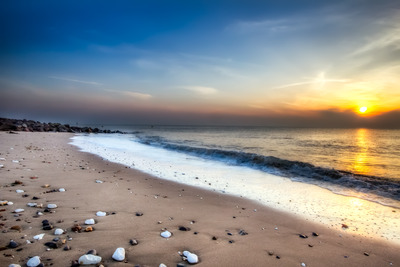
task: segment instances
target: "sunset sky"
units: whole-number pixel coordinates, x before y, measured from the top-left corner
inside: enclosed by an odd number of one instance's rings
[[[50,121],[98,123],[244,125],[347,127],[400,127],[400,1],[322,1],[318,0],[304,1],[199,1],[195,0],[175,1],[26,1],[4,0],[0,2],[1,41],[0,46],[0,116]],[[361,107],[368,107],[364,114],[359,111]]]

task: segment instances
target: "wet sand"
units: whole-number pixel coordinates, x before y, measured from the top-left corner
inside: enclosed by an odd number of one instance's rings
[[[0,200],[11,201],[13,205],[0,206],[0,246],[3,250],[0,256],[0,267],[15,263],[24,267],[30,257],[39,256],[45,266],[71,266],[71,262],[94,248],[101,257],[103,266],[159,266],[162,262],[167,266],[175,266],[179,263],[187,264],[177,252],[187,250],[199,256],[198,266],[303,266],[362,266],[396,266],[400,264],[400,247],[392,243],[373,240],[355,235],[345,229],[337,231],[242,198],[233,197],[159,179],[124,166],[105,161],[96,156],[82,152],[68,143],[73,134],[55,133],[25,133],[11,134],[0,131],[0,159],[0,166]],[[84,221],[91,218],[95,219],[94,232],[74,232],[71,228],[78,223],[85,229]],[[125,247],[126,257],[123,262],[115,262],[111,257],[118,247]],[[66,242],[55,249],[46,247],[45,243],[58,237]],[[42,230],[42,220],[48,220],[55,229]],[[11,239],[20,244],[15,248],[6,248]],[[166,229],[173,235],[167,239],[159,235]],[[44,212],[47,204],[56,204],[57,208]],[[53,231],[58,228],[65,230],[64,234],[56,236]],[[35,202],[44,207],[27,207],[28,202]],[[35,241],[33,237],[41,233],[45,234],[42,240]],[[98,211],[108,212],[106,217],[95,216]],[[133,238],[139,243],[133,246],[128,242]],[[25,209],[20,214],[12,213],[17,209]],[[59,192],[59,188],[65,188],[66,192]],[[71,250],[64,250],[64,246],[70,246]],[[15,191],[24,190],[23,194]],[[183,227],[190,228],[182,231]]]

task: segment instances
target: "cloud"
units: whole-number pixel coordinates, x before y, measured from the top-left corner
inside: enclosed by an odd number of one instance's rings
[[[302,85],[306,85],[313,84],[318,85],[322,87],[323,86],[327,83],[346,83],[351,81],[348,79],[337,79],[325,78],[325,74],[324,72],[320,72],[318,76],[312,79],[308,79],[307,81],[302,82],[298,82],[286,84],[276,87],[274,88],[277,89],[281,89],[285,88],[298,86]]]
[[[152,95],[148,94],[141,93],[137,92],[125,91],[121,91],[120,93],[127,96],[139,99],[146,100],[144,99],[149,99],[153,97]]]
[[[74,82],[85,84],[96,85],[102,85],[102,83],[100,83],[92,81],[85,81],[73,79],[62,77],[53,76],[49,76],[49,78],[60,80]]]
[[[216,89],[211,87],[197,86],[185,86],[180,88],[187,90],[203,95],[210,95],[215,94],[219,91]]]
[[[295,25],[295,24],[284,19],[279,19],[275,20],[270,20],[248,21],[240,21],[228,26],[228,30],[231,30],[235,32],[242,33],[246,33],[261,32],[259,31],[265,32],[269,32],[273,33],[284,32],[294,29]]]

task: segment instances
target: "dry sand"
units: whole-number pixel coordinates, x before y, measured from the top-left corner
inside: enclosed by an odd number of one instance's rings
[[[400,247],[387,242],[380,242],[352,235],[345,230],[335,231],[285,213],[280,212],[245,199],[224,195],[158,179],[127,167],[105,161],[91,154],[79,152],[77,148],[67,143],[72,134],[56,133],[25,133],[11,134],[0,131],[0,159],[0,165],[4,165],[0,170],[0,200],[13,201],[13,205],[0,206],[0,246],[2,250],[0,256],[0,267],[14,263],[24,266],[30,257],[39,256],[45,266],[71,266],[71,262],[94,248],[101,257],[103,266],[158,266],[162,263],[170,267],[185,262],[177,252],[187,250],[198,255],[200,261],[196,266],[303,266],[345,266],[400,266]],[[44,244],[56,238],[54,231],[57,227],[67,231],[59,237],[67,242],[57,249],[48,249]],[[84,221],[93,217],[97,222],[93,232],[74,232],[70,229],[77,223],[85,228]],[[124,262],[117,262],[112,259],[112,254],[118,246],[126,249],[126,258]],[[54,226],[54,230],[42,230],[42,220],[49,220]],[[43,212],[49,202],[59,206],[52,212]],[[166,239],[160,236],[164,228],[173,233],[172,237]],[[16,249],[6,248],[11,239],[20,244]],[[28,202],[42,203],[44,208],[27,207]],[[109,216],[97,217],[96,211],[108,212]],[[45,233],[43,240],[35,241],[33,236]],[[24,209],[17,218],[13,211],[20,208]],[[138,245],[133,246],[129,244],[130,239],[137,239]],[[180,231],[179,226],[189,227],[190,231]],[[248,235],[240,235],[239,230],[244,230]],[[58,192],[58,188],[65,188],[67,192]],[[16,189],[23,189],[25,193],[16,193]],[[298,234],[306,234],[309,238],[301,238]],[[24,184],[11,185],[17,180]],[[67,251],[63,249],[67,245],[72,249]],[[36,216],[37,212],[42,212],[42,216]],[[135,216],[138,211],[143,216]],[[312,236],[314,231],[320,236]],[[95,183],[99,179],[104,183]],[[31,199],[38,196],[38,200]],[[35,243],[28,244],[28,240]]]

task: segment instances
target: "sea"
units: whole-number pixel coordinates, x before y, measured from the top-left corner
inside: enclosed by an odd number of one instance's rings
[[[72,137],[72,143],[83,151],[95,154],[107,160],[125,165],[164,179],[256,201],[272,208],[300,216],[307,220],[323,224],[331,228],[367,237],[388,240],[392,242],[400,243],[400,130],[368,129],[338,129],[210,126],[154,126],[104,125],[104,128],[121,130],[126,134],[82,134]]]

